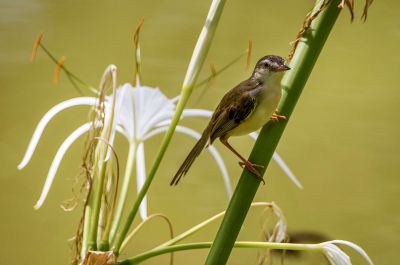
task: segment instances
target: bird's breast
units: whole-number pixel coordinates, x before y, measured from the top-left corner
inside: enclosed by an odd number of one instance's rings
[[[245,120],[238,126],[229,133],[229,136],[236,136],[248,134],[259,129],[264,125],[270,120],[272,115],[275,111],[279,103],[281,96],[281,89],[279,85],[275,86],[268,86],[264,87],[260,90],[256,96],[257,98],[257,104],[255,108],[248,118]]]

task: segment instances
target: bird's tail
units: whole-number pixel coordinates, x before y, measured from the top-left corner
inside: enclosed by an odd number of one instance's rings
[[[173,178],[170,184],[171,186],[173,185],[177,185],[181,178],[183,176],[186,174],[192,165],[194,161],[204,148],[206,145],[208,141],[209,137],[209,128],[206,128],[201,137],[197,142],[190,152],[187,157],[182,164]]]

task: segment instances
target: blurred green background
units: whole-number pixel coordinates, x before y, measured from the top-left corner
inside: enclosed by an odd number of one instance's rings
[[[16,170],[37,122],[50,107],[62,101],[79,95],[62,74],[59,85],[52,84],[53,63],[40,50],[34,64],[29,64],[31,48],[38,33],[44,31],[44,44],[58,56],[66,55],[68,67],[88,83],[97,86],[104,68],[111,63],[118,65],[118,83],[122,84],[133,80],[133,50],[132,39],[137,21],[143,16],[145,20],[141,36],[144,84],[158,87],[171,98],[178,94],[193,49],[211,1],[158,0],[154,1],[78,1],[0,0],[0,118],[1,122],[0,141],[1,148],[0,203],[2,217],[0,222],[1,250],[0,264],[68,264],[72,253],[66,241],[74,235],[81,209],[66,214],[59,206],[62,201],[71,197],[72,180],[79,171],[83,143],[82,139],[72,146],[62,163],[49,196],[43,207],[36,212],[32,207],[38,198],[53,156],[65,137],[87,119],[87,108],[80,107],[63,112],[49,124],[30,163],[23,171]],[[362,246],[377,264],[396,264],[400,231],[399,197],[400,129],[399,57],[397,53],[400,37],[399,2],[394,0],[373,2],[367,23],[359,21],[364,1],[356,1],[356,20],[350,24],[348,11],[344,10],[332,32],[278,147],[278,151],[303,183],[305,190],[298,190],[273,162],[266,175],[267,185],[260,186],[256,201],[275,201],[284,211],[291,231],[318,231],[333,238],[350,240]],[[254,44],[252,63],[265,54],[285,55],[313,1],[255,1],[228,1],[206,64],[214,63],[218,69],[244,50],[250,38]],[[175,136],[149,194],[149,213],[162,212],[170,217],[178,233],[226,208],[228,201],[222,180],[210,155],[204,152],[179,186],[171,189],[168,183],[194,142],[186,136]],[[200,89],[194,92],[189,107],[213,109],[226,91],[248,76],[243,59],[218,78],[211,89],[198,101]],[[169,237],[166,225],[160,221],[154,221],[145,228],[124,255],[128,256],[156,245]],[[260,240],[260,211],[251,211],[240,236],[241,240]],[[203,264],[207,249],[177,253],[175,264]],[[255,264],[257,251],[248,249],[233,251],[229,264]],[[235,184],[240,173],[236,158],[224,148],[220,148]],[[232,139],[232,144],[247,156],[254,142],[245,137]],[[161,139],[156,137],[146,144],[147,165],[150,165]],[[323,264],[321,257],[305,255],[301,260],[288,259],[287,264]],[[216,224],[190,240],[212,240],[217,228]],[[200,130],[207,124],[205,119],[188,119],[184,123]],[[126,141],[119,137],[117,151],[122,158],[126,155]],[[168,264],[168,256],[148,260],[145,264]],[[205,67],[202,76],[207,76],[209,70]]]

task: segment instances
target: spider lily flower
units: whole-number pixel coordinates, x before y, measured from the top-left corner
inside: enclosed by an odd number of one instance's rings
[[[175,103],[179,98],[168,99],[158,88],[143,86],[134,87],[128,83],[118,87],[116,95],[116,105],[114,115],[113,135],[116,132],[120,133],[128,140],[131,150],[135,151],[136,164],[137,182],[139,191],[144,182],[146,174],[145,168],[144,149],[144,141],[158,134],[162,133],[166,130],[175,110]],[[62,102],[51,108],[40,120],[34,132],[24,156],[17,169],[23,169],[29,162],[36,148],[42,134],[49,122],[60,112],[67,109],[78,106],[95,106],[99,100],[94,97],[77,97]],[[59,148],[52,162],[40,197],[34,207],[36,209],[40,208],[43,204],[47,196],[59,166],[66,152],[72,144],[81,136],[87,132],[92,128],[93,124],[89,122],[79,127],[66,138]],[[227,169],[220,154],[215,147],[210,146],[209,151],[214,158],[223,176],[228,194],[232,194],[232,190]],[[197,109],[187,109],[184,113],[184,117],[199,116],[207,116],[211,113],[205,110]],[[200,133],[183,126],[178,126],[177,131],[190,136],[196,139],[200,138]],[[109,115],[112,96],[108,96],[105,101],[106,107],[106,116]],[[147,216],[146,207],[141,207],[141,213],[142,217]],[[114,137],[112,135],[111,139],[111,144]]]
[[[115,109],[111,110],[113,100],[113,96],[106,96],[105,103],[105,116],[114,115],[110,141],[111,146],[116,132],[121,134],[128,140],[129,148],[127,164],[120,194],[120,197],[124,198],[127,192],[132,173],[135,166],[136,172],[137,190],[139,192],[144,183],[146,176],[144,142],[150,138],[167,130],[171,119],[174,113],[178,97],[170,99],[165,96],[158,88],[138,85],[134,88],[131,84],[127,83],[116,89]],[[22,161],[18,166],[18,170],[24,168],[31,159],[36,147],[45,128],[50,121],[60,112],[67,109],[78,106],[95,106],[98,102],[97,97],[77,97],[62,102],[51,108],[42,118],[39,122],[34,132]],[[92,122],[88,122],[80,126],[67,137],[58,149],[49,169],[45,183],[38,201],[33,208],[39,209],[43,204],[48,194],[60,164],[66,152],[72,144],[81,136],[88,132],[92,127],[97,125]],[[217,149],[213,146],[209,146],[208,150],[215,160],[222,175],[228,196],[232,196],[232,188],[227,169],[222,158]],[[211,111],[200,109],[185,109],[182,116],[183,118],[192,117],[211,117],[212,113]],[[177,132],[187,135],[197,140],[202,135],[198,132],[185,126],[178,125],[176,129]],[[280,157],[275,153],[274,158],[285,172],[297,185],[301,187],[298,181],[290,170]],[[140,207],[140,213],[142,218],[147,218],[147,201],[145,197]],[[125,202],[121,202],[119,206],[117,204],[117,212],[123,210]],[[258,136],[254,133],[249,136],[255,138]]]
[[[366,260],[369,265],[373,265],[372,261],[365,251],[359,246],[351,242],[343,240],[334,240],[325,242],[316,245],[319,247],[322,247],[322,250],[324,254],[329,261],[331,265],[352,265],[352,263],[349,256],[342,250],[337,246],[338,244],[345,245],[351,248],[357,252]]]

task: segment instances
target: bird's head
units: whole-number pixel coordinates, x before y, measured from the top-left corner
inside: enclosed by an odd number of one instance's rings
[[[269,55],[262,57],[257,63],[253,72],[252,76],[257,79],[263,81],[272,76],[276,75],[277,73],[281,73],[285,71],[290,70],[290,68],[282,57],[274,55]]]

